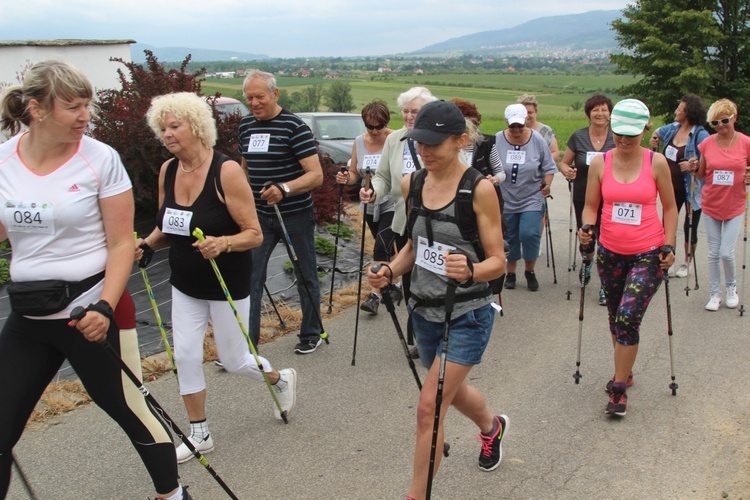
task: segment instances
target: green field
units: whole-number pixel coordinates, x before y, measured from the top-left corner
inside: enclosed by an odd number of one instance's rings
[[[503,113],[506,106],[515,102],[517,96],[524,93],[534,93],[540,103],[538,120],[551,126],[555,129],[562,150],[573,131],[588,124],[582,105],[589,96],[595,93],[605,93],[615,102],[621,97],[614,94],[619,87],[635,82],[632,76],[608,74],[564,75],[492,74],[455,74],[435,75],[427,74],[390,77],[386,80],[371,80],[370,75],[359,78],[341,78],[351,85],[353,99],[357,110],[374,99],[381,99],[388,104],[392,115],[391,128],[398,128],[402,126],[401,116],[397,113],[396,99],[400,93],[416,85],[426,86],[438,97],[444,99],[459,97],[474,102],[483,116],[482,131],[486,133],[494,133],[505,127]],[[219,91],[227,97],[242,98],[241,91],[242,79],[207,79],[203,84],[204,95]],[[279,87],[292,93],[312,84],[329,85],[332,80],[320,78],[306,78],[279,76],[277,80]],[[579,111],[574,110],[576,106],[580,106]]]

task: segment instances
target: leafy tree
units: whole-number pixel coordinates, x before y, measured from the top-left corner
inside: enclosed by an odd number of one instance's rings
[[[622,18],[612,23],[618,42],[625,52],[610,57],[618,66],[617,72],[644,75],[640,81],[617,90],[618,94],[634,96],[645,101],[655,114],[670,116],[682,95],[691,92],[701,95],[708,104],[718,98],[726,97],[735,101],[740,109],[746,109],[750,102],[750,6],[746,0],[638,0],[624,9]],[[740,114],[740,120],[748,120]]]
[[[309,111],[315,112],[319,111],[320,106],[323,94],[323,84],[316,84],[303,88],[302,93],[304,100],[309,106],[308,112]]]
[[[337,81],[332,83],[323,93],[324,102],[330,111],[347,113],[355,109],[355,105],[351,93],[351,84]]]
[[[160,166],[171,156],[155,136],[147,124],[145,116],[153,97],[169,93],[186,91],[201,94],[202,69],[189,74],[185,70],[190,60],[189,54],[178,69],[166,69],[149,50],[145,50],[147,62],[144,66],[131,62],[126,62],[119,58],[110,59],[124,65],[127,72],[117,69],[121,88],[104,90],[98,96],[100,112],[93,122],[94,127],[91,136],[110,145],[118,151],[134,186],[134,193],[137,205],[148,212],[156,212],[158,201],[158,174]],[[216,149],[237,158],[236,138],[239,115],[216,115],[218,134]]]

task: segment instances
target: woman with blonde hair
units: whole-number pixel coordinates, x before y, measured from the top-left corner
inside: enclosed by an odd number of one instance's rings
[[[39,397],[67,358],[92,399],[120,425],[141,457],[160,499],[185,500],[191,497],[179,483],[173,444],[168,431],[150,410],[142,394],[98,344],[106,340],[116,350],[134,373],[142,374],[136,329],[116,325],[114,311],[123,294],[132,267],[134,206],[132,185],[118,154],[110,147],[83,134],[91,118],[94,89],[80,69],[60,61],[46,61],[35,64],[25,75],[22,86],[7,89],[2,96],[2,128],[16,135],[22,123],[28,129],[0,145],[0,202],[5,209],[0,220],[0,241],[8,237],[14,250],[10,271],[13,281],[8,288],[11,310],[0,335],[0,378],[13,383],[0,384],[0,498],[4,498],[9,488],[12,452]],[[69,318],[75,307],[84,307],[87,313],[77,321]],[[61,287],[69,293],[56,294]]]
[[[225,370],[259,381],[264,381],[233,311],[209,261],[213,259],[221,272],[244,325],[249,325],[251,257],[250,250],[261,245],[262,236],[248,177],[239,164],[213,148],[216,140],[216,128],[212,112],[206,101],[192,93],[182,92],[154,98],[147,114],[148,123],[154,133],[174,156],[161,166],[159,176],[159,209],[156,219],[157,227],[144,239],[136,241],[135,259],[140,261],[145,251],[169,245],[170,282],[172,286],[172,313],[175,361],[179,375],[180,390],[191,424],[190,442],[203,454],[214,450],[214,442],[208,428],[205,405],[206,385],[202,368],[204,336],[210,319],[219,356]],[[275,370],[265,358],[259,357],[262,367],[278,398],[282,411],[290,413],[296,401],[296,373],[294,369]],[[176,451],[179,464],[194,456],[183,442]],[[191,234],[197,226],[207,235],[203,241],[197,241]],[[280,420],[283,414],[274,406],[274,416]]]
[[[734,128],[739,113],[736,104],[728,99],[720,99],[712,104],[707,113],[709,124],[716,130],[716,134],[703,141],[698,147],[702,155],[698,163],[693,162],[693,168],[698,179],[706,179],[702,191],[701,209],[704,215],[707,241],[710,297],[704,309],[717,312],[721,304],[721,264],[723,264],[727,308],[735,308],[739,303],[736,282],[736,269],[734,251],[741,227],[746,204],[745,195],[746,185],[750,183],[750,138]]]

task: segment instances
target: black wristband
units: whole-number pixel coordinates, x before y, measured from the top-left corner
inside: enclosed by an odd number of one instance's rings
[[[474,271],[473,263],[467,256],[466,261],[467,261],[467,265],[471,273],[470,277],[466,280],[462,282],[458,283],[461,288],[467,288],[473,285],[474,283],[473,279]]]
[[[275,187],[279,190],[282,195],[282,199],[285,199],[287,194],[285,190],[283,188],[279,183],[274,183],[273,186]]]
[[[94,311],[99,313],[106,317],[112,322],[114,316],[114,312],[110,304],[105,300],[99,300],[96,304],[91,304],[85,309],[88,311]]]

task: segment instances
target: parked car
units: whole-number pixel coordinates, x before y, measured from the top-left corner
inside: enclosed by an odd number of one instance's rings
[[[317,142],[321,153],[328,153],[333,161],[338,164],[346,164],[350,159],[354,139],[365,132],[365,126],[360,114],[325,112],[301,112],[296,114],[310,127]]]
[[[217,110],[221,114],[231,114],[239,112],[243,117],[251,113],[245,104],[238,100],[233,98],[225,97],[214,98],[213,96],[206,96],[205,98],[209,104],[213,103]]]

